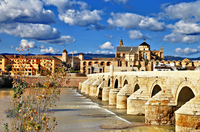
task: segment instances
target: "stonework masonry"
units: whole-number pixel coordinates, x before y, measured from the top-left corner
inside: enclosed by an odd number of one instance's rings
[[[127,109],[127,114],[140,115],[145,115],[145,123],[149,124],[158,125],[169,125],[176,124],[176,132],[200,131],[200,71],[146,71],[134,72],[136,71],[128,72],[115,72],[112,65],[109,73],[92,74],[88,75],[88,79],[79,85],[81,90],[82,91],[86,91],[87,87],[83,85],[88,83],[87,81],[91,79],[95,80],[99,80],[103,85],[99,85],[97,88],[96,93],[99,97],[106,96],[106,101],[109,101],[109,105],[116,105],[116,108],[120,108]],[[106,89],[106,93],[102,92],[102,90]],[[109,94],[107,93],[110,88]],[[108,89],[105,87],[110,87]]]

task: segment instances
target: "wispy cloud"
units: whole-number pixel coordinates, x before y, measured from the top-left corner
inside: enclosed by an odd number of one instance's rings
[[[147,35],[143,35],[139,30],[131,30],[127,33],[129,34],[129,38],[132,39],[151,39],[151,35],[150,37],[147,33]]]
[[[104,2],[113,2],[126,4],[128,1],[129,0],[104,0]]]
[[[105,34],[106,37],[110,39],[114,38],[114,36],[113,35],[109,35]]]

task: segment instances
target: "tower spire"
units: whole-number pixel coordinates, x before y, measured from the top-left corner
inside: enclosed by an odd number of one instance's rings
[[[119,46],[122,46],[123,48],[123,44],[122,35],[120,41]]]

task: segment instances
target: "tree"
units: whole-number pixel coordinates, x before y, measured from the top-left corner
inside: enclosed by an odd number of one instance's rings
[[[147,58],[145,61],[146,66],[149,62],[149,60]]]
[[[8,72],[12,70],[12,65],[6,65],[6,69]]]
[[[36,84],[31,83],[27,85],[25,81],[25,76],[23,76],[24,72],[22,67],[21,74],[19,74],[19,76],[15,74],[14,75],[12,83],[13,83],[12,89],[13,93],[12,94],[12,98],[9,104],[10,107],[5,111],[9,114],[9,116],[11,121],[10,126],[13,132],[28,132],[26,131],[32,132],[36,131],[39,132],[50,131],[54,131],[57,124],[56,117],[52,117],[54,112],[50,110],[55,103],[59,99],[60,91],[60,87],[62,87],[62,82],[64,77],[65,79],[67,75],[67,72],[64,72],[64,69],[58,72],[46,75],[46,77],[42,78],[44,79],[38,78],[32,81]],[[4,123],[4,130],[9,132],[8,127],[8,123]],[[5,66],[9,68],[7,70],[12,69],[12,66]],[[19,52],[24,51],[22,46]],[[18,62],[22,65],[24,63],[21,61]],[[39,87],[40,83],[43,87],[41,88]],[[40,72],[40,67],[38,69]]]
[[[156,65],[159,65],[159,62],[157,60]]]
[[[140,63],[139,65],[138,63],[137,68],[140,69],[141,67]]]

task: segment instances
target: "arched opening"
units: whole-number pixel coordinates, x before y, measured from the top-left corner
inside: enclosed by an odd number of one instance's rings
[[[110,87],[110,78],[108,81],[108,87]]]
[[[118,79],[115,80],[114,88],[118,88]]]
[[[159,85],[155,85],[153,89],[151,97],[152,97],[158,93],[158,92],[162,90],[160,86]]]
[[[124,87],[127,83],[128,85],[128,82],[129,81],[125,80],[123,85]]]
[[[95,62],[94,64],[99,64],[99,62]]]
[[[101,69],[100,68],[99,73],[103,73],[103,70]]]
[[[134,91],[132,92],[136,92],[139,88],[140,90],[140,87],[137,83],[134,88]]]
[[[100,64],[101,66],[105,66],[105,62],[101,62]]]
[[[83,65],[86,65],[86,62],[83,62]]]
[[[88,74],[90,74],[90,68],[88,68]]]
[[[89,62],[88,65],[91,66],[94,64],[91,62]]]
[[[103,78],[103,82],[105,79],[106,78]]]
[[[191,99],[195,97],[195,96],[193,92],[189,87],[185,86],[186,87],[183,87],[179,93],[177,103],[177,108],[179,108]]]
[[[107,66],[110,66],[111,64],[111,62],[107,62]]]

